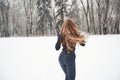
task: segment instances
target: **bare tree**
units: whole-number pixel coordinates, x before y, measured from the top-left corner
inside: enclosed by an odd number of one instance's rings
[[[94,20],[95,14],[94,9],[95,11],[94,5],[94,1],[92,0],[86,0],[86,4],[82,1],[84,0],[80,0],[81,3],[83,8],[83,12],[84,12],[87,26],[87,32],[92,33],[97,33],[96,29],[95,28],[95,18]],[[85,23],[84,22],[84,24],[85,24]]]
[[[33,14],[34,10],[33,12],[35,6],[33,5],[35,5],[35,1],[33,0],[23,0],[24,4],[23,2],[24,8],[26,19],[26,35],[28,36],[33,34],[33,30],[32,32],[33,28],[32,30],[33,22]]]
[[[3,37],[8,37],[9,35],[9,29],[7,28],[9,28],[8,24],[9,20],[9,1],[7,0],[0,0],[0,36]]]
[[[10,2],[11,6],[10,4],[9,16],[10,20],[9,18],[9,24],[10,28],[9,28],[11,36],[24,36],[25,31],[24,30],[24,21],[25,23],[24,19],[22,7],[22,5],[21,1],[14,0]]]
[[[85,15],[87,27],[87,32],[90,33],[90,27],[88,17],[89,5],[88,0],[87,1],[87,7],[86,9],[84,2],[83,4],[83,0],[80,0],[81,3],[83,7],[83,11]]]
[[[109,23],[108,25],[109,22],[109,19],[110,15],[109,17],[110,13],[109,15],[110,9],[110,0],[96,0],[97,8],[98,19],[98,23],[99,29],[98,27],[99,31],[99,34],[107,34],[108,32]]]
[[[103,34],[107,34],[108,22],[108,16],[109,10],[110,6],[109,8],[110,4],[110,0],[105,0],[105,7],[104,5],[103,10],[105,10],[103,13]]]
[[[116,14],[115,18],[115,22],[114,29],[113,33],[118,34],[120,33],[120,0],[114,0],[116,1],[115,10],[115,16]]]

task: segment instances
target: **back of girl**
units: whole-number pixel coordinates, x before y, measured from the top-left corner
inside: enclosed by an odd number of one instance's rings
[[[63,47],[62,51],[59,56],[59,62],[64,72],[66,77],[65,80],[75,80],[76,69],[75,66],[75,55],[76,57],[75,52],[75,47],[78,42],[81,46],[85,46],[85,36],[80,34],[80,33],[77,26],[71,19],[66,19],[68,20],[64,21],[62,25],[59,33],[58,34],[58,38],[57,42],[55,46],[56,50],[58,50],[62,47],[61,46]]]

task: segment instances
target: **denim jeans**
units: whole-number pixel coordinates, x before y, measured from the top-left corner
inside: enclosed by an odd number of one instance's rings
[[[63,51],[63,53],[62,51],[60,55],[59,56],[59,62],[64,72],[66,77],[65,80],[75,80],[76,71],[75,66],[75,53],[67,53]]]

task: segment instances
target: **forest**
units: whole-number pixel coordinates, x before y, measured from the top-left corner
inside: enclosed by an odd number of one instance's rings
[[[22,37],[41,36],[54,36],[56,35],[64,20],[68,18],[72,19],[77,25],[81,33],[82,32],[83,32],[94,35],[116,34],[120,34],[120,0],[0,0],[0,37]]]

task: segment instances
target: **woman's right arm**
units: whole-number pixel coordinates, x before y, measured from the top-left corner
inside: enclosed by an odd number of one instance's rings
[[[79,44],[82,46],[85,46],[85,41],[83,41]]]

